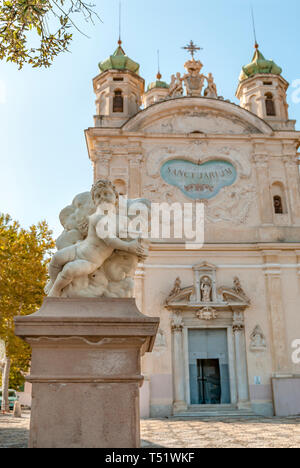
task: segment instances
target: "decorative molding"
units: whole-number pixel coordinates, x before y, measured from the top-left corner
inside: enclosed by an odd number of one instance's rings
[[[179,310],[173,314],[171,326],[173,332],[182,332],[182,331],[184,327],[183,319]]]
[[[47,376],[43,375],[41,376],[35,375],[31,375],[25,378],[27,382],[34,383],[61,384],[84,383],[98,383],[96,384],[105,383],[134,383],[139,382],[141,386],[145,378],[140,375],[124,376],[126,375],[101,376],[90,375],[82,376],[63,376],[65,377],[57,376]]]
[[[234,332],[243,331],[245,327],[244,318],[244,313],[241,311],[235,311],[233,315],[233,330]]]
[[[28,340],[31,343],[35,343],[48,342],[52,343],[71,342],[75,341],[80,343],[84,343],[90,346],[94,346],[99,347],[107,345],[114,345],[123,344],[127,342],[127,338],[103,338],[99,340],[93,340],[92,337],[87,338],[80,336],[56,337],[42,336],[37,338],[29,337]],[[135,338],[135,341],[143,342],[146,340],[143,338]]]
[[[132,155],[128,155],[128,160],[131,168],[139,168],[142,163],[144,159],[143,155],[139,154],[130,154]]]

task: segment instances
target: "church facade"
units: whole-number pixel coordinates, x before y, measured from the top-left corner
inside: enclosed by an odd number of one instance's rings
[[[203,203],[205,244],[197,249],[187,249],[185,242],[177,238],[152,240],[149,259],[136,271],[136,297],[139,308],[146,315],[160,317],[160,327],[153,353],[145,356],[142,364],[145,381],[141,391],[142,416],[161,417],[177,414],[190,415],[202,413],[284,415],[299,413],[300,368],[296,346],[300,339],[300,206],[299,161],[300,132],[295,131],[295,122],[289,119],[287,96],[288,82],[283,78],[281,68],[263,56],[257,45],[252,62],[242,69],[236,94],[240,104],[235,104],[219,96],[213,75],[202,73],[202,63],[194,58],[195,46],[190,43],[191,59],[185,63],[185,72],[174,74],[170,83],[163,82],[159,72],[156,80],[147,87],[139,72],[139,65],[128,57],[119,42],[118,48],[110,58],[100,63],[100,74],[93,80],[96,99],[95,126],[86,130],[87,147],[94,171],[94,179],[110,179],[121,195],[134,199],[144,198],[156,203]]]

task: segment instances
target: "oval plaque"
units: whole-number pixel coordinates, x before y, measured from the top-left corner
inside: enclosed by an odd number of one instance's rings
[[[230,162],[219,160],[214,160],[206,162],[202,164],[196,164],[190,161],[179,159],[167,161],[161,168],[161,177],[169,184],[179,188],[187,197],[195,200],[210,199],[216,196],[223,187],[232,185],[237,180],[237,172],[234,166]]]

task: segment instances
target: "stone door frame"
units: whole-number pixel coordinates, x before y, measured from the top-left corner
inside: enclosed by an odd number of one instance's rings
[[[168,309],[172,311],[173,315],[172,326],[172,350],[173,384],[174,394],[173,411],[175,415],[185,411],[191,407],[200,405],[191,405],[190,400],[189,363],[188,338],[188,331],[191,329],[227,329],[227,334],[228,354],[230,385],[231,405],[239,409],[249,409],[250,405],[248,371],[244,316],[245,310],[248,305],[242,304],[231,305],[218,303],[213,306],[218,308],[218,318],[209,320],[197,318],[197,308],[190,304],[180,308],[174,305],[168,305]],[[215,405],[216,409],[224,405]]]
[[[237,386],[236,373],[236,359],[234,342],[234,338],[233,327],[228,325],[216,325],[212,324],[204,326],[200,326],[198,324],[194,326],[184,326],[183,331],[184,360],[185,376],[185,390],[187,407],[200,406],[202,405],[192,405],[190,395],[190,383],[189,360],[189,345],[188,336],[189,330],[204,330],[219,329],[226,330],[227,337],[228,357],[229,372],[230,390],[230,398],[231,400],[230,405],[237,406],[238,402]],[[224,405],[215,405],[216,407]]]

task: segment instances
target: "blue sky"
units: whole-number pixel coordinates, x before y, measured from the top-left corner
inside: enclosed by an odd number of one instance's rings
[[[76,194],[89,189],[92,183],[92,169],[87,153],[83,130],[93,125],[93,117],[95,110],[92,80],[98,73],[97,63],[109,56],[116,48],[118,36],[118,0],[95,0],[97,10],[103,21],[92,25],[78,23],[90,38],[76,33],[70,52],[59,56],[49,70],[34,70],[27,66],[21,72],[13,65],[0,61],[0,211],[8,213],[26,227],[45,218],[56,235],[60,232],[58,217],[59,211],[70,202]],[[168,82],[172,73],[182,70],[188,54],[180,48],[192,39],[204,49],[199,55],[204,65],[204,72],[213,72],[220,95],[234,101],[238,78],[242,66],[252,59],[254,43],[250,10],[250,0],[187,0],[183,1],[173,0],[122,0],[122,36],[124,49],[129,56],[140,63],[142,75],[148,83],[154,80],[157,70],[157,48],[160,52],[162,77]],[[261,50],[267,58],[272,59],[283,68],[283,76],[291,83],[300,78],[299,35],[300,0],[252,0],[255,12],[257,35]],[[287,97],[290,105],[290,118],[300,120],[300,103],[293,103],[291,98],[294,90],[291,86]]]

